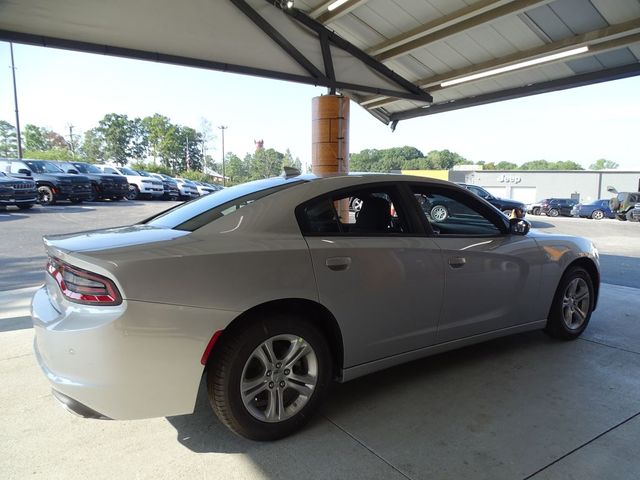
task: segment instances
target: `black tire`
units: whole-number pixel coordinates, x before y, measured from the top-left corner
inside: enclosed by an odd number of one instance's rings
[[[56,198],[51,188],[45,185],[38,187],[37,192],[38,190],[38,200],[41,205],[54,205],[56,202]]]
[[[532,210],[532,214],[535,215],[540,215],[540,208],[538,207],[534,207]]]
[[[580,267],[571,267],[566,271],[561,280],[555,294],[545,329],[546,333],[555,338],[566,340],[573,340],[579,337],[586,328],[589,322],[593,308],[595,297],[593,283],[591,277],[587,271]],[[575,292],[575,297],[579,297],[585,286],[588,291],[588,301],[577,302],[567,300],[571,297],[571,289],[574,281],[582,287]],[[576,320],[576,325],[570,326],[568,322]],[[580,313],[573,313],[575,309],[580,311]],[[572,320],[567,320],[568,316]]]
[[[283,438],[302,428],[313,416],[325,398],[332,375],[332,359],[326,339],[316,327],[293,315],[273,314],[229,333],[214,348],[214,353],[208,364],[207,381],[208,393],[211,406],[222,423],[235,433],[246,438],[259,441],[268,441]],[[259,383],[250,395],[244,396],[251,405],[246,407],[242,397],[242,380],[258,358],[255,354],[260,346],[277,336],[287,336],[297,339],[288,346],[296,348],[301,338],[310,348],[313,359],[310,363],[306,354],[300,362],[306,362],[307,373],[301,373],[300,367],[296,361],[290,370],[280,363],[273,363],[272,367],[259,368],[257,376],[247,381],[252,382],[257,378]],[[309,375],[309,365],[315,365],[316,382],[309,397],[298,396],[297,390],[288,386],[294,383],[286,375]],[[300,409],[281,421],[275,418],[268,422],[269,404],[273,395],[282,395],[285,416],[288,409]],[[276,360],[282,359],[273,343]],[[265,419],[257,418],[264,413]],[[283,389],[277,387],[287,384]],[[300,406],[295,402],[304,402]]]
[[[129,189],[128,193],[126,197],[129,200],[134,200],[138,198],[140,194],[138,187],[135,185],[129,185]]]
[[[92,185],[92,193],[90,198],[86,199],[86,201],[90,202],[94,202],[99,200],[100,198],[99,192],[97,187],[96,185]]]
[[[32,208],[33,208],[34,204],[20,204],[22,205],[17,205],[20,210],[28,210]]]
[[[604,212],[601,210],[594,210],[591,215],[591,218],[596,220],[600,220],[604,218]]]
[[[550,217],[557,217],[559,216],[559,212],[557,209],[553,208],[549,210],[547,214]]]
[[[632,213],[632,208],[625,213],[625,217],[627,221],[633,222],[637,221],[633,218]]]

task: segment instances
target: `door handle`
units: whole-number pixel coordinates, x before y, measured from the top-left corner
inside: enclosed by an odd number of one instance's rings
[[[336,271],[342,271],[346,270],[350,267],[351,263],[351,257],[328,257],[325,263],[327,267],[331,270]]]
[[[449,266],[454,269],[462,268],[466,263],[466,259],[463,257],[451,257],[449,260]]]

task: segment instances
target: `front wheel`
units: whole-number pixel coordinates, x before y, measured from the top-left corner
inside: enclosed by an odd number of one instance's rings
[[[52,189],[47,186],[41,186],[37,188],[38,194],[38,200],[41,205],[53,205],[56,203],[56,199]]]
[[[449,213],[446,207],[442,205],[436,205],[431,209],[430,213],[430,217],[436,222],[443,222],[449,217]]]
[[[540,208],[538,207],[534,207],[532,210],[532,214],[535,215],[540,215]]]
[[[317,328],[300,318],[288,315],[275,314],[251,323],[221,339],[221,344],[214,347],[214,353],[208,365],[207,384],[210,403],[218,418],[235,433],[249,439],[263,441],[274,440],[290,435],[304,426],[317,410],[324,398],[331,379],[332,366],[331,355],[325,338]]]
[[[135,185],[129,185],[129,191],[128,189],[127,199],[130,200],[134,200],[138,198],[140,194],[138,187]]]
[[[575,267],[570,269],[563,275],[555,295],[545,330],[548,334],[556,338],[567,340],[577,339],[587,327],[593,309],[595,297],[593,283],[591,278],[587,271],[580,267]]]
[[[548,212],[548,216],[553,217],[558,217],[559,213],[560,212],[556,209],[550,209]]]
[[[601,220],[603,217],[604,219],[604,212],[601,210],[594,210],[591,215],[591,218],[597,220]]]

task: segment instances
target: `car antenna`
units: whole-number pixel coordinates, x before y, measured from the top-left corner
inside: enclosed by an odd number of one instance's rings
[[[283,169],[283,175],[285,178],[289,178],[301,175],[301,173],[299,169],[292,167],[288,166],[284,166]]]

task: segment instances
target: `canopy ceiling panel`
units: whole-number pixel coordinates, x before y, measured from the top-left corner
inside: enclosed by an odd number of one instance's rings
[[[640,0],[347,0],[338,2],[328,0],[185,0],[178,2],[167,0],[0,0],[0,39],[12,41],[200,67],[318,85],[349,95],[378,119],[395,127],[399,120],[632,76],[640,74]]]

